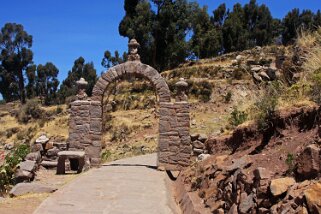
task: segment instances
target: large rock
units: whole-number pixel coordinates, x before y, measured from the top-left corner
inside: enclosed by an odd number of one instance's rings
[[[254,170],[254,175],[256,179],[260,180],[265,179],[269,179],[271,176],[271,172],[268,170],[262,167],[259,167]]]
[[[35,175],[34,174],[33,172],[25,171],[18,168],[18,170],[17,168],[14,174],[14,178],[16,183],[25,182],[25,181],[29,182],[33,180]]]
[[[44,144],[48,142],[49,140],[49,138],[45,135],[41,135],[40,137],[36,139],[36,143]]]
[[[239,209],[240,213],[244,214],[249,213],[250,213],[251,209],[255,206],[254,200],[254,196],[253,193],[249,195],[245,194],[247,193],[242,193],[241,196],[241,201],[239,205]]]
[[[305,190],[304,193],[308,206],[310,213],[317,214],[321,214],[321,183],[317,183],[317,184],[312,185],[309,189]]]
[[[203,143],[205,143],[208,138],[209,137],[205,134],[200,134],[198,138],[198,140],[202,142]]]
[[[192,142],[193,148],[200,149],[205,149],[205,147],[204,143],[203,143],[200,141],[197,140]]]
[[[24,161],[19,164],[19,168],[22,170],[30,172],[34,172],[36,170],[37,166],[36,161],[35,161],[28,160]]]
[[[59,154],[57,153],[61,151],[57,148],[55,147],[53,148],[48,150],[47,152],[47,156],[50,157],[54,157],[58,155]]]
[[[20,183],[16,185],[15,185],[9,193],[11,197],[19,196],[32,193],[51,193],[57,190],[57,188],[50,187],[35,183]]]
[[[271,193],[275,196],[278,196],[286,192],[287,192],[288,188],[295,184],[296,183],[294,179],[290,177],[284,177],[286,178],[281,178],[272,180],[270,185],[270,189]]]
[[[28,154],[25,158],[25,160],[34,161],[37,163],[40,163],[41,161],[41,155],[39,151],[37,152],[33,152]]]
[[[307,179],[309,179],[317,177],[319,172],[320,172],[321,163],[320,150],[316,145],[312,144],[312,145],[307,146],[297,160],[297,172],[300,177]]]

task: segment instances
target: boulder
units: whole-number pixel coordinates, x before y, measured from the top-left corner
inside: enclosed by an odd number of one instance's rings
[[[286,192],[290,187],[296,183],[294,179],[290,177],[284,177],[286,178],[281,178],[272,180],[270,185],[270,189],[271,193],[275,196],[278,196]]]
[[[200,149],[198,149],[194,148],[193,151],[194,154],[199,155],[204,153],[204,150]]]
[[[202,142],[203,143],[205,143],[208,138],[209,137],[205,134],[200,134],[198,138],[198,140]]]
[[[40,163],[41,161],[41,155],[39,151],[37,152],[33,152],[28,154],[25,158],[25,160],[34,161],[37,163]]]
[[[260,78],[261,76],[263,80],[268,81],[270,80],[270,78],[265,71],[260,71],[259,74]]]
[[[49,138],[45,135],[41,135],[40,137],[36,139],[36,143],[45,144],[49,141]]]
[[[38,143],[34,144],[31,146],[31,152],[42,152],[43,151],[43,147],[42,144],[36,144]]]
[[[198,133],[194,133],[190,135],[192,141],[194,141],[198,139],[199,135]]]
[[[200,154],[197,158],[198,161],[203,161],[209,158],[210,157],[212,156],[209,154]]]
[[[321,163],[320,150],[316,145],[312,144],[312,145],[307,146],[297,159],[297,173],[301,178],[308,179],[312,179],[318,176],[318,174],[320,171]]]
[[[308,206],[308,208],[311,214],[312,213],[317,214],[321,214],[321,183],[317,183],[313,185],[308,189],[306,191],[305,189],[304,193]]]
[[[255,178],[259,180],[265,179],[269,179],[271,176],[271,172],[266,169],[262,167],[259,167],[255,169],[253,173],[254,173]]]
[[[11,197],[19,196],[32,193],[51,193],[57,190],[57,188],[50,187],[35,183],[20,183],[16,185],[15,185],[9,193]]]
[[[244,214],[249,213],[250,213],[251,209],[255,206],[254,200],[254,196],[253,193],[249,195],[248,196],[245,192],[241,194],[241,201],[239,205],[239,209],[240,213]]]
[[[15,172],[14,175],[15,182],[18,183],[22,182],[27,181],[29,182],[33,180],[35,175],[34,174],[33,172],[25,171],[18,168]]]
[[[229,208],[228,214],[238,214],[238,212],[237,205],[235,204],[233,204],[230,209]]]
[[[24,161],[19,164],[19,168],[24,171],[33,172],[36,170],[37,166],[36,161],[27,160],[25,161]]]
[[[57,161],[45,161],[45,160],[41,162],[41,166],[45,167],[46,168],[53,168],[57,167],[58,163]]]
[[[58,155],[59,154],[57,153],[61,151],[57,148],[55,147],[53,148],[48,150],[47,152],[47,156],[50,157],[54,157]]]
[[[254,77],[255,81],[262,82],[263,80],[261,76],[256,73],[253,73],[253,79]]]
[[[202,141],[197,140],[192,142],[193,148],[200,149],[204,149],[205,147],[204,143],[200,142]]]
[[[251,72],[256,73],[258,73],[262,68],[262,66],[256,66],[251,68]]]

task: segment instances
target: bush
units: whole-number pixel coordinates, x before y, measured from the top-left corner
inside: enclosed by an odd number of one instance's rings
[[[258,109],[257,120],[258,125],[259,129],[263,129],[267,128],[268,122],[271,118],[275,116],[275,113],[278,102],[281,92],[281,83],[277,81],[274,81],[270,83],[270,84],[266,89],[265,93],[259,101],[255,103],[256,108]]]
[[[43,114],[43,110],[40,107],[38,103],[38,102],[30,100],[23,106],[22,106],[21,110],[18,116],[18,121],[23,123],[27,123],[30,119],[38,119],[42,118]]]
[[[229,120],[229,124],[234,127],[235,127],[243,123],[247,120],[248,116],[244,111],[239,111],[235,106],[233,110],[231,113]]]
[[[229,103],[231,101],[232,97],[232,92],[230,91],[228,91],[226,95],[227,96],[224,96],[225,103]]]
[[[111,141],[117,141],[121,142],[127,140],[128,135],[130,135],[132,131],[127,125],[123,124],[122,124],[118,127],[113,127],[111,133],[112,131],[112,133]]]
[[[7,154],[5,158],[5,162],[0,168],[0,188],[1,190],[5,190],[7,186],[14,183],[14,173],[16,169],[18,164],[23,160],[30,151],[30,147],[24,144],[20,144],[10,153]]]

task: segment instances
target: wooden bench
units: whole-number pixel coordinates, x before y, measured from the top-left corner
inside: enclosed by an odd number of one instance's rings
[[[85,163],[85,152],[83,151],[62,151],[58,152],[58,159],[57,170],[57,174],[65,174],[65,162],[67,158],[70,162],[70,166],[71,170],[77,171],[77,173],[81,173]]]

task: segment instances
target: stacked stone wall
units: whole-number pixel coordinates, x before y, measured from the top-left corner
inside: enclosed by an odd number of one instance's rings
[[[92,166],[98,166],[100,163],[101,144],[102,136],[102,109],[100,101],[82,100],[78,100],[71,103],[71,111],[69,125],[69,137],[68,141],[70,150],[81,150],[85,151],[86,155],[86,160],[89,161]]]
[[[191,149],[191,141],[189,131],[190,126],[189,107],[189,102],[175,102],[177,103],[161,102],[160,105],[159,133],[159,143],[158,160],[158,164],[160,168],[168,170],[179,171],[190,164],[192,147]]]

